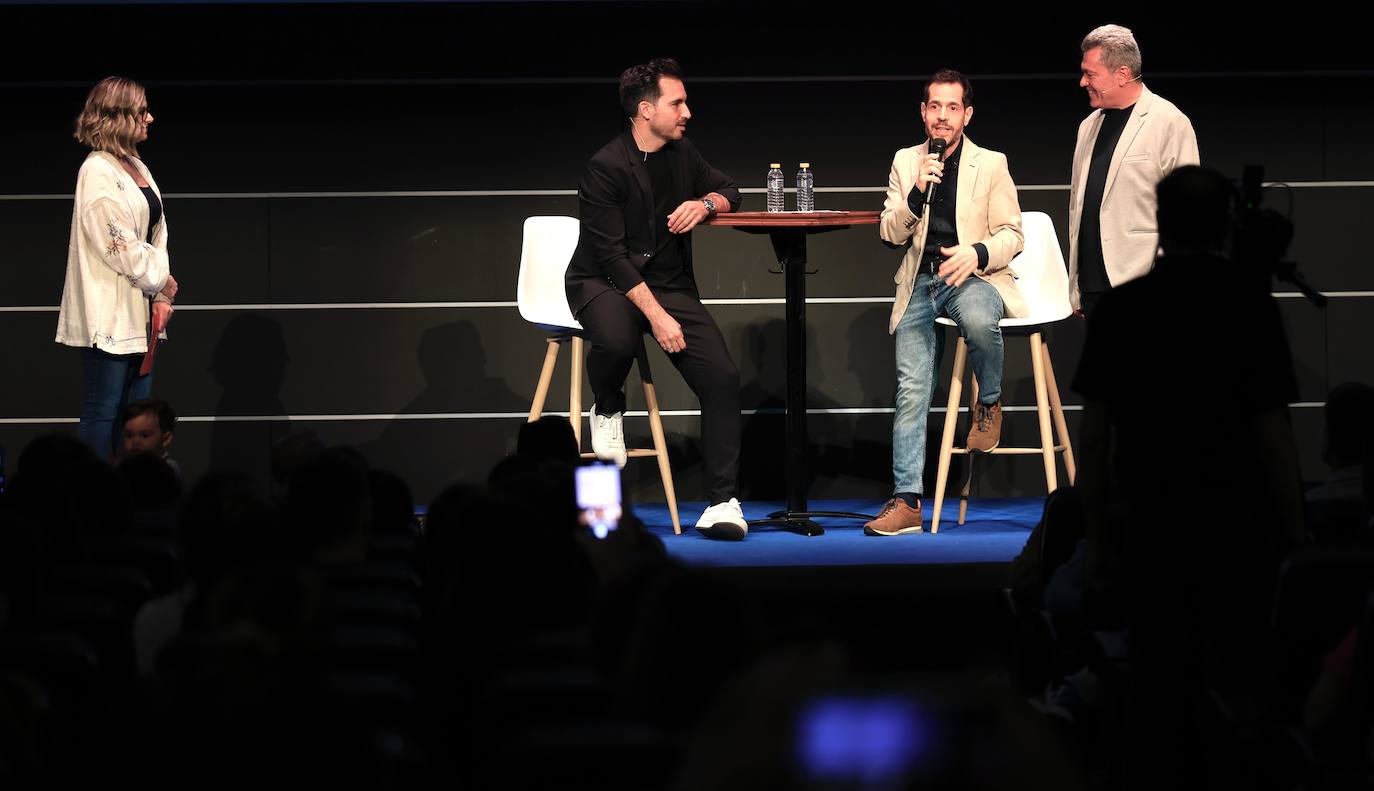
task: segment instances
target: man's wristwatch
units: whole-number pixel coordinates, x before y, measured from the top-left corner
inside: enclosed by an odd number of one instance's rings
[[[713,215],[717,212],[717,207],[714,201],[709,196],[701,199],[709,214]]]

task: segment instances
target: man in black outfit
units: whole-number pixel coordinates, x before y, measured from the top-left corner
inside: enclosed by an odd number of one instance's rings
[[[565,277],[569,306],[582,325],[590,347],[586,366],[594,398],[591,417],[591,436],[594,453],[623,467],[626,459],[622,422],[625,403],[624,382],[646,332],[650,332],[701,402],[703,454],[709,507],[695,526],[707,537],[735,540],[743,539],[748,531],[736,493],[740,435],[739,377],[720,330],[700,301],[693,273],[690,231],[714,213],[728,212],[740,205],[740,195],[731,178],[710,166],[683,135],[690,116],[680,67],[674,60],[661,58],[627,69],[619,79],[619,96],[630,127],[599,150],[587,164],[579,187],[580,237]]]

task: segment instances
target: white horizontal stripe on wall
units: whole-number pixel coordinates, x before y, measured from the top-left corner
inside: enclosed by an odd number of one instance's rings
[[[576,197],[576,189],[509,189],[505,190],[433,190],[411,191],[334,191],[195,193],[166,193],[162,196],[167,199],[290,199],[358,198],[509,197],[542,197],[559,196]],[[1293,181],[1289,182],[1265,182],[1264,187],[1315,188],[1374,188],[1374,181]],[[44,200],[73,200],[74,194],[0,194],[0,200],[21,201]],[[885,193],[886,186],[840,186],[836,187],[816,187],[814,191],[825,193]],[[1018,186],[1018,191],[1068,191],[1070,184],[1034,184]],[[745,194],[764,194],[767,188],[746,187],[739,190]],[[787,187],[786,192],[795,193],[795,187]]]
[[[407,420],[528,420],[528,412],[472,412],[468,413],[354,414],[323,414],[236,416],[178,416],[178,423],[244,423],[267,422],[353,422]],[[859,408],[820,408],[807,410],[808,415],[843,415],[892,414],[895,409],[884,407],[863,407]],[[43,425],[76,424],[80,419],[71,417],[39,417],[35,418],[0,418],[0,425]],[[662,417],[700,417],[700,410],[660,410]],[[741,409],[741,415],[784,415],[785,409]],[[1038,408],[1033,405],[1003,406],[1003,412],[1035,413]],[[1324,407],[1325,402],[1299,402],[1288,405],[1292,408],[1309,409]],[[1080,405],[1063,405],[1064,412],[1078,412],[1084,408]],[[568,416],[568,411],[545,411],[544,416]],[[626,411],[626,415],[632,417],[646,417],[646,411]],[[944,413],[948,408],[939,406],[930,408],[931,413]],[[958,411],[965,414],[969,408],[961,406]]]
[[[176,311],[271,311],[406,309],[450,309],[517,308],[516,301],[460,301],[452,302],[307,303],[264,303],[177,305]],[[894,302],[892,296],[874,296],[870,297],[807,297],[807,305],[840,304],[877,304]],[[703,304],[725,306],[760,305],[786,305],[786,298],[719,298],[702,300]],[[54,313],[59,311],[59,306],[0,306],[0,313]],[[1374,291],[1328,291],[1321,294],[1332,299],[1374,297]],[[1305,298],[1300,292],[1273,292],[1272,296],[1279,299]]]
[[[438,190],[404,191],[250,192],[215,193],[164,193],[162,197],[166,199],[273,199],[326,198],[372,198],[495,197],[524,197],[577,196],[576,189],[523,189],[519,190]],[[73,200],[74,194],[17,194],[13,195],[0,195],[0,200]]]

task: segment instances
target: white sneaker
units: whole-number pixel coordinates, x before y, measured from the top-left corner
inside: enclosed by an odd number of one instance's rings
[[[743,515],[741,505],[737,499],[732,498],[728,501],[708,507],[696,524],[696,529],[708,538],[724,540],[743,540],[749,529]]]
[[[613,461],[621,470],[625,467],[628,459],[623,434],[623,412],[618,412],[608,416],[598,415],[594,403],[591,408],[590,421],[592,450],[598,458],[607,461]]]

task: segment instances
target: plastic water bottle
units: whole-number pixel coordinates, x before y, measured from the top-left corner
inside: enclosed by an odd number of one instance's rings
[[[771,163],[767,178],[767,212],[785,212],[784,175],[780,168],[780,163]]]
[[[796,178],[796,186],[797,212],[811,212],[815,210],[814,201],[814,175],[811,170],[808,162],[802,162]]]

